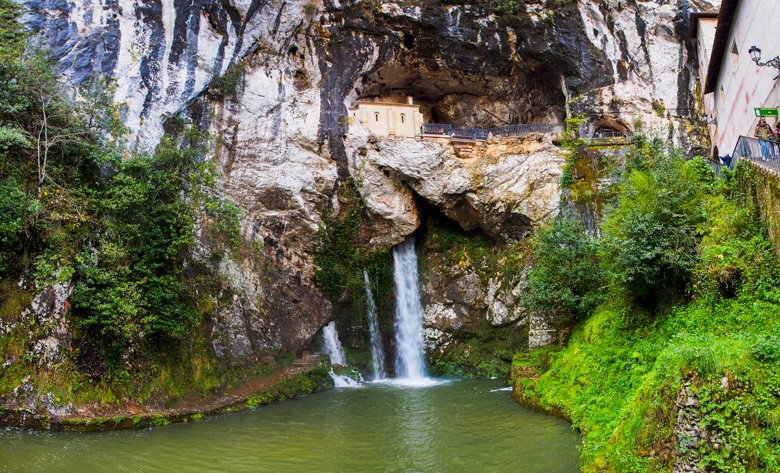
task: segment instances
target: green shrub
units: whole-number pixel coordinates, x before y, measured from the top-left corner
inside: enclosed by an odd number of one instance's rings
[[[529,275],[528,288],[529,295],[526,301],[531,308],[541,312],[551,310],[580,319],[586,317],[605,297],[605,278],[597,257],[597,241],[587,234],[580,223],[571,219],[560,217],[553,221],[551,226],[541,231],[535,238],[534,252],[536,256],[535,264]]]
[[[85,336],[103,349],[106,355],[114,357],[132,345],[158,336],[179,338],[190,332],[198,319],[195,303],[182,279],[183,258],[194,242],[193,232],[197,209],[205,203],[206,212],[219,220],[216,228],[229,232],[229,239],[234,243],[238,237],[237,223],[238,213],[234,205],[214,200],[202,186],[212,185],[211,169],[202,165],[205,137],[190,131],[186,137],[189,146],[181,146],[170,138],[164,138],[154,155],[133,157],[129,160],[112,159],[105,164],[112,171],[107,178],[106,189],[97,202],[98,221],[86,248],[77,257],[74,296],[74,320]]]
[[[332,301],[340,300],[357,301],[359,307],[364,299],[364,283],[363,270],[367,271],[374,288],[374,295],[380,306],[390,289],[391,279],[389,264],[389,247],[370,247],[361,240],[361,218],[366,205],[358,191],[359,183],[351,178],[341,182],[338,194],[341,210],[337,216],[330,208],[326,210],[323,216],[323,226],[319,229],[320,247],[315,253],[315,260],[317,265],[316,280],[319,286]]]
[[[706,219],[705,204],[710,191],[710,176],[702,171],[699,160],[685,162],[678,156],[671,154],[657,157],[653,166],[645,170],[632,170],[625,179],[615,207],[611,210],[602,226],[604,237],[600,250],[613,286],[622,290],[640,304],[654,308],[665,293],[684,294],[687,289],[697,262],[697,246],[700,238],[699,229]]]
[[[16,248],[25,232],[26,218],[32,201],[13,178],[8,178],[0,181],[0,274],[6,271],[12,261]]]

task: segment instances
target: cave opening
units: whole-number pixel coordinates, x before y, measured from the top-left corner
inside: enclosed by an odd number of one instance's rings
[[[388,62],[367,73],[361,75],[354,86],[358,100],[380,102],[406,103],[406,97],[412,97],[420,109],[426,123],[446,124],[455,127],[487,128],[528,123],[561,123],[565,114],[564,109],[565,98],[559,87],[550,85],[552,81],[540,80],[517,73],[490,75],[467,74],[462,71],[426,62],[409,55]]]
[[[465,230],[455,221],[446,216],[437,206],[415,193],[415,202],[420,214],[420,224],[413,234],[418,244],[424,244],[434,227],[442,230],[449,234],[456,235],[466,238],[470,238],[481,239],[492,244],[498,241],[477,227],[472,230]]]
[[[616,117],[604,116],[593,120],[590,125],[590,131],[589,135],[595,138],[626,137],[630,135],[631,131],[624,121]]]
[[[403,44],[406,49],[414,49],[415,43],[415,36],[410,33],[405,33],[403,37]]]

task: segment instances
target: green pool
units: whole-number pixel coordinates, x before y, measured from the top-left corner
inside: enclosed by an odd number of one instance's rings
[[[453,381],[422,388],[370,384],[355,388],[338,389],[245,412],[226,415],[191,424],[174,425],[147,430],[94,433],[52,433],[10,429],[0,430],[0,470],[11,472],[66,472],[73,473],[106,472],[490,472],[554,473],[578,471],[578,436],[565,421],[529,411],[518,406],[497,381]]]

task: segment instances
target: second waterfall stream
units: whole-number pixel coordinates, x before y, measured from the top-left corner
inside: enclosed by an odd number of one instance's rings
[[[372,372],[374,380],[384,379],[385,375],[385,360],[382,340],[378,322],[376,305],[370,283],[368,272],[364,270],[363,272],[365,287],[367,307],[367,314],[370,338],[370,345],[372,360]]]
[[[345,354],[337,333],[335,322],[331,322],[323,328],[323,334],[324,344],[332,365],[337,365],[343,367],[347,366]],[[335,387],[349,387],[358,385],[357,381],[349,376],[336,374],[331,368],[330,375],[334,382]]]

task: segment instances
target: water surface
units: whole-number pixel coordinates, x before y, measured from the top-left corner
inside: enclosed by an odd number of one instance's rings
[[[496,381],[454,381],[425,388],[415,388],[375,384],[349,389],[338,389],[263,407],[253,411],[231,414],[195,423],[174,425],[146,430],[93,433],[46,433],[15,429],[0,430],[0,471],[33,473],[150,472],[271,472],[275,473],[296,472],[479,472],[568,473],[578,471],[577,436],[565,421],[529,411],[518,406]]]

